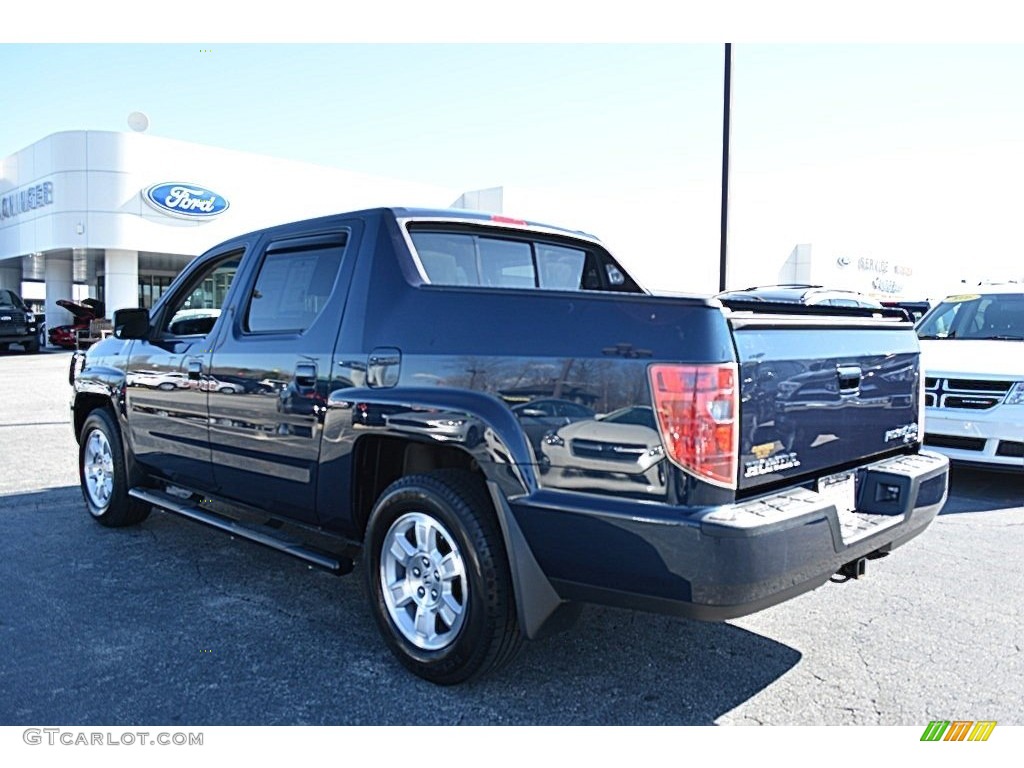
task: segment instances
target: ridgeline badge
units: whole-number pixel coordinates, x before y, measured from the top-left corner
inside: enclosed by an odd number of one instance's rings
[[[230,205],[227,199],[213,191],[193,184],[178,182],[164,182],[152,186],[142,191],[143,198],[155,209],[168,215],[191,219],[212,218],[226,211]]]
[[[789,452],[745,462],[744,467],[744,477],[748,478],[760,476],[798,467],[801,463],[796,452]],[[759,450],[764,446],[758,446]]]
[[[917,440],[919,428],[916,422],[892,429],[886,431],[884,436],[885,442],[890,442],[894,440],[899,440],[905,444]]]

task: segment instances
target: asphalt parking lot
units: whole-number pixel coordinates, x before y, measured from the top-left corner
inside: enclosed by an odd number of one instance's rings
[[[159,512],[134,529],[108,530],[91,521],[81,500],[76,469],[77,448],[69,425],[68,353],[25,354],[0,352],[0,642],[0,724],[132,725],[165,724],[833,724],[925,725],[932,719],[996,720],[1001,724],[1024,724],[1024,484],[1019,478],[973,471],[955,471],[949,503],[929,531],[889,557],[868,563],[867,579],[830,585],[755,615],[719,625],[589,606],[573,631],[528,645],[510,668],[482,681],[456,688],[439,689],[405,672],[383,647],[368,611],[359,574],[338,579],[271,551]]]

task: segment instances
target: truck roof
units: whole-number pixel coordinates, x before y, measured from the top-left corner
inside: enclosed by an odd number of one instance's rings
[[[292,228],[302,227],[313,222],[327,222],[336,217],[348,217],[378,215],[387,213],[398,219],[424,219],[463,220],[469,223],[477,223],[511,227],[522,227],[534,229],[541,229],[574,237],[584,238],[596,242],[600,242],[596,236],[581,230],[574,230],[559,226],[493,213],[462,209],[427,208],[394,206],[384,206],[350,211],[340,211],[334,214],[286,223],[271,227],[250,231],[231,240],[244,239],[254,234],[285,232]]]

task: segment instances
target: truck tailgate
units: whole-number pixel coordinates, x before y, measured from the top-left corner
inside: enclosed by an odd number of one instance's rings
[[[920,371],[918,341],[910,324],[888,319],[815,316],[774,316],[739,313],[730,315],[740,366],[740,454],[738,486],[741,491],[812,475],[819,478],[833,468],[837,471],[919,440]]]

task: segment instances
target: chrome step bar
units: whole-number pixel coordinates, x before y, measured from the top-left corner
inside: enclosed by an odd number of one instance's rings
[[[335,555],[317,550],[296,542],[284,539],[268,531],[256,530],[228,517],[164,493],[151,489],[133,488],[128,491],[130,496],[164,510],[217,529],[234,536],[245,539],[289,555],[337,575],[347,574],[353,570],[354,564],[350,558]]]

